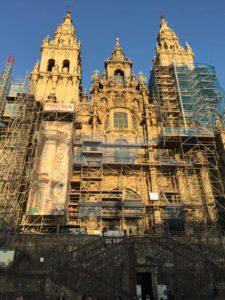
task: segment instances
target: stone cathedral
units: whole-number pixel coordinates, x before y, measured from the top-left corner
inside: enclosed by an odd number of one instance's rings
[[[13,84],[6,98],[1,104],[0,123],[0,299],[67,299],[129,300],[134,299],[152,300],[193,299],[210,299],[225,290],[224,240],[225,176],[225,95],[218,82],[215,68],[207,64],[199,64],[194,61],[194,52],[188,43],[183,47],[174,31],[162,16],[152,65],[148,78],[142,73],[134,74],[132,60],[126,56],[118,37],[111,55],[104,62],[104,72],[95,71],[92,75],[90,93],[82,89],[81,45],[77,37],[69,10],[62,23],[56,30],[53,38],[46,36],[41,46],[41,57],[31,72],[27,87],[15,92]],[[11,262],[5,265],[5,259],[11,256]]]
[[[56,30],[53,39],[46,37],[41,46],[41,60],[34,67],[31,76],[35,91],[35,99],[43,105],[43,114],[38,135],[37,152],[33,167],[34,169],[28,201],[21,228],[25,233],[27,229],[43,232],[53,232],[60,227],[74,232],[85,231],[89,234],[96,234],[110,230],[137,233],[143,233],[149,231],[192,231],[201,226],[217,222],[221,216],[217,206],[224,200],[221,168],[224,156],[218,155],[216,141],[220,138],[222,142],[219,152],[223,154],[224,132],[218,109],[223,97],[217,90],[217,78],[213,67],[195,64],[193,50],[187,43],[183,49],[176,34],[162,16],[155,54],[149,82],[143,73],[135,74],[132,69],[133,61],[126,57],[118,38],[110,57],[105,60],[103,74],[96,70],[93,74],[89,100],[87,91],[82,92],[81,50],[69,11],[63,22]]]

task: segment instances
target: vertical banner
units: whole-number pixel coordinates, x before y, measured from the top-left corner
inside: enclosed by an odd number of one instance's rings
[[[38,143],[35,163],[30,194],[28,204],[27,213],[31,215],[64,215],[68,192],[68,186],[70,170],[70,163],[72,151],[72,141],[73,123],[66,123],[57,121],[47,122],[43,122],[42,129]]]

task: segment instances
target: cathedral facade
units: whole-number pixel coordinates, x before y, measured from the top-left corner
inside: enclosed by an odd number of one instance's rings
[[[34,67],[31,77],[34,88],[35,100],[41,104],[42,110],[30,190],[21,225],[22,232],[30,231],[51,232],[58,230],[96,234],[109,231],[137,234],[156,232],[184,231],[192,233],[200,228],[217,223],[221,217],[218,208],[224,201],[223,182],[221,169],[223,160],[218,151],[217,142],[219,136],[222,140],[223,126],[217,109],[222,100],[222,96],[217,90],[216,85],[217,81],[214,68],[195,64],[193,51],[188,43],[183,49],[176,34],[162,16],[155,55],[149,83],[143,73],[135,74],[132,69],[133,62],[126,57],[118,38],[111,56],[105,60],[105,68],[102,74],[96,70],[93,74],[89,100],[86,91],[82,92],[82,73],[80,44],[77,39],[70,12],[69,11],[62,24],[58,27],[52,40],[46,36],[41,46],[41,60]],[[220,153],[224,152],[224,146],[220,146]]]
[[[209,295],[224,289],[224,237],[222,229],[224,225],[225,151],[225,101],[213,66],[195,63],[193,50],[188,43],[183,48],[176,34],[162,16],[157,42],[156,51],[149,79],[142,73],[134,74],[132,60],[126,57],[118,37],[110,57],[105,60],[103,72],[94,71],[89,95],[82,88],[81,46],[80,46],[69,10],[62,23],[56,30],[53,38],[46,37],[41,46],[41,60],[36,63],[30,76],[27,88],[16,92],[11,89],[3,105],[4,111],[1,116],[0,148],[0,298],[11,299],[23,294],[26,299],[55,299],[64,293],[67,299],[84,299],[86,294],[95,299],[145,299],[201,299],[209,299]],[[9,254],[13,260],[7,265],[1,261]]]

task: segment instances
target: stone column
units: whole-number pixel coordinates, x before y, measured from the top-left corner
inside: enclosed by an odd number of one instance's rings
[[[154,167],[150,167],[151,184],[151,191],[154,192],[159,192],[157,178],[157,169]],[[151,157],[150,158],[151,160]]]
[[[215,200],[213,192],[210,178],[209,174],[209,170],[205,169],[207,168],[202,168],[200,171],[200,173],[202,185],[204,192],[204,196],[208,211],[210,221],[212,222],[216,222],[217,218],[215,210]]]

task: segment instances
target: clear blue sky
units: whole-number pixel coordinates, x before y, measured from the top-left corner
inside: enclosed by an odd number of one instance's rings
[[[110,56],[115,44],[115,39],[118,34],[127,57],[133,59],[135,72],[143,71],[149,79],[149,71],[152,65],[152,59],[155,52],[156,38],[159,28],[161,14],[163,14],[171,27],[176,31],[183,46],[187,40],[195,52],[195,61],[215,65],[221,86],[225,89],[225,0],[96,0],[0,0],[0,35],[1,39],[0,58],[0,70],[3,70],[8,54],[14,55],[16,59],[13,74],[17,76],[24,76],[27,70],[32,70],[33,65],[40,57],[40,45],[44,37],[48,34],[52,36],[56,28],[63,20],[69,5],[71,5],[72,15],[78,38],[82,44],[83,86],[89,90],[93,70],[97,69],[102,71],[104,66],[104,60]]]

